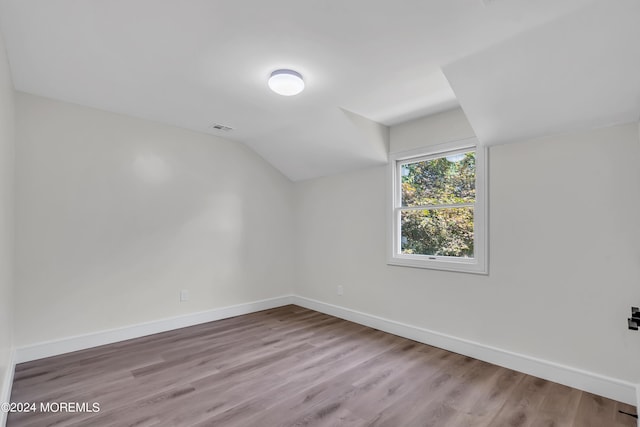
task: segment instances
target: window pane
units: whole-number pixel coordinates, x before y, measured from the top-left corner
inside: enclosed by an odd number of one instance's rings
[[[434,159],[405,164],[401,168],[402,190],[402,206],[416,206],[450,204],[473,203],[475,199],[475,151],[449,155]]]
[[[401,210],[401,253],[406,254],[463,257],[474,258],[474,239],[473,232],[474,220],[472,206],[463,208],[454,208],[423,210]]]

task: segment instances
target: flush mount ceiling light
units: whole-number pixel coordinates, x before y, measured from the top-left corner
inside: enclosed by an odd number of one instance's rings
[[[285,96],[291,96],[299,94],[304,89],[305,85],[301,74],[295,71],[287,69],[280,69],[272,72],[268,82],[269,88],[276,93]]]

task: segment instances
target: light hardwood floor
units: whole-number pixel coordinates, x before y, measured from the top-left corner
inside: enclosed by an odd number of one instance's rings
[[[636,426],[636,420],[617,411],[636,413],[634,407],[467,357],[295,306],[288,306],[17,365],[12,395],[12,402],[99,402],[100,411],[91,413],[10,413],[7,426],[241,426],[379,426],[402,427],[425,426],[590,426],[599,427]]]

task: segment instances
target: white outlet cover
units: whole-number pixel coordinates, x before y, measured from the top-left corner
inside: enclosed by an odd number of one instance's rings
[[[180,301],[188,301],[189,299],[189,291],[187,290],[181,290],[180,293]]]

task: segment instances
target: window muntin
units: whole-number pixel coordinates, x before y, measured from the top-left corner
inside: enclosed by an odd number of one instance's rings
[[[477,146],[476,140],[467,140],[391,156],[393,192],[391,251],[389,259],[390,264],[418,267],[483,273],[487,271],[485,191],[485,148]]]

